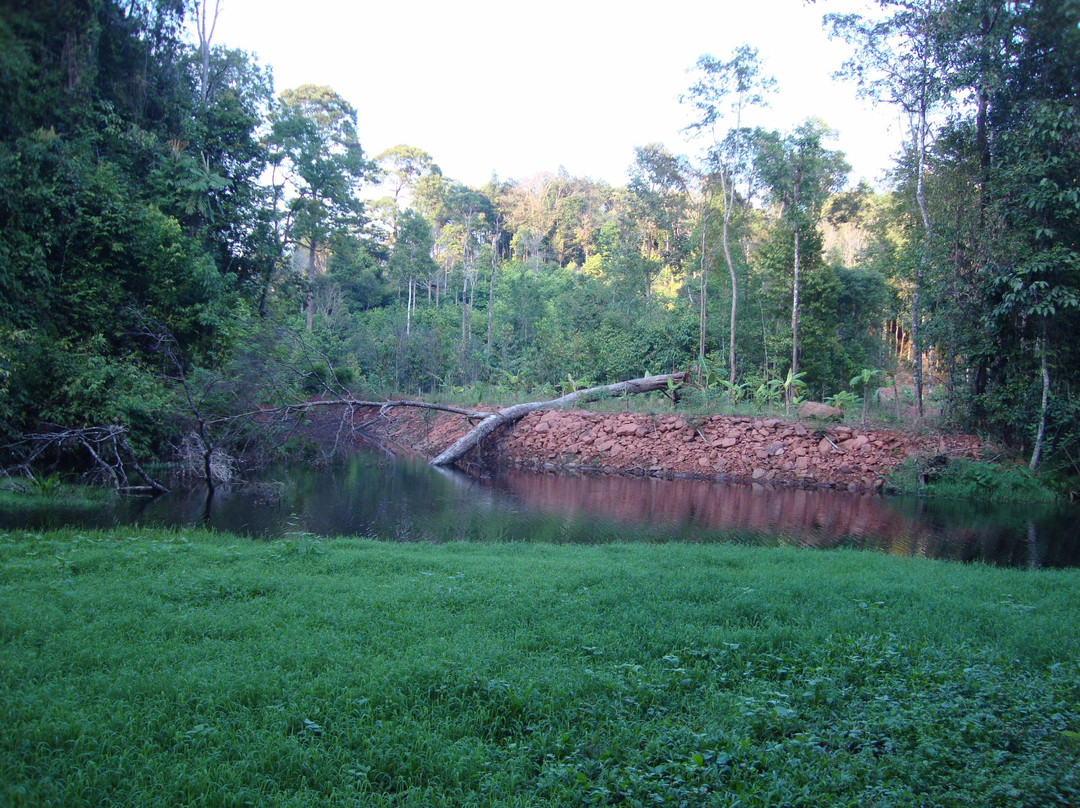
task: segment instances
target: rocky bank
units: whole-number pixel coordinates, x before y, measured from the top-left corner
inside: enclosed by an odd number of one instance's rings
[[[910,434],[900,430],[783,419],[773,417],[652,415],[575,410],[534,412],[512,426],[492,434],[483,445],[480,460],[523,468],[579,470],[609,473],[759,482],[870,491],[880,486],[886,473],[911,454],[978,457],[981,446],[976,436]],[[375,427],[382,436],[431,459],[470,428],[464,417],[431,411],[401,408],[394,410]]]

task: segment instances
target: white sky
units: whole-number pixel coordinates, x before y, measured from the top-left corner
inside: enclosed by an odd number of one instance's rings
[[[704,52],[726,60],[737,44],[757,46],[766,69],[780,84],[770,106],[744,122],[787,130],[813,115],[840,132],[834,147],[844,150],[853,166],[852,180],[877,180],[901,142],[895,111],[856,99],[854,86],[830,78],[848,53],[845,43],[828,41],[820,22],[824,13],[867,9],[863,0],[820,0],[811,6],[800,0],[674,0],[627,2],[604,0],[386,0],[382,3],[312,0],[224,0],[213,43],[251,51],[274,70],[276,91],[306,83],[330,85],[357,109],[360,141],[369,157],[399,142],[426,149],[449,177],[477,187],[492,177],[521,179],[564,166],[571,174],[623,185],[637,146],[659,141],[676,153],[694,154],[699,147],[680,134],[692,111],[677,101],[692,81],[687,71]]]

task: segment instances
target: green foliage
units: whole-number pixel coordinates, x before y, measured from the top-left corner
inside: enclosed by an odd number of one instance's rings
[[[849,412],[860,404],[861,398],[851,391],[843,390],[825,398],[823,403],[839,408],[845,412]]]
[[[730,401],[734,404],[738,404],[746,397],[748,386],[746,382],[738,383],[733,383],[727,380],[721,380],[721,383],[724,387]]]
[[[102,486],[92,486],[68,482],[61,474],[41,474],[29,479],[7,479],[0,483],[0,507],[10,513],[24,514],[38,512],[55,515],[59,509],[66,513],[77,512],[88,514],[100,514],[115,497],[113,489]]]
[[[184,64],[191,55],[179,41],[183,10],[176,4],[132,4],[124,9],[111,2],[86,5],[29,4],[5,16],[1,35],[13,49],[1,68],[19,79],[5,86],[11,117],[0,138],[0,347],[4,404],[0,406],[0,432],[9,437],[50,423],[72,427],[118,423],[128,426],[134,449],[162,451],[173,423],[172,397],[154,341],[167,332],[186,363],[219,361],[232,347],[247,311],[240,301],[236,257],[241,242],[251,246],[252,216],[260,194],[254,187],[264,165],[255,134],[261,100],[267,98],[265,77],[244,55],[220,50],[212,54],[215,82],[205,108],[198,107]]]
[[[881,374],[880,370],[868,368],[864,368],[848,382],[851,387],[862,386],[862,422],[865,424],[867,413],[867,409],[870,396],[871,385]]]
[[[805,372],[793,373],[791,368],[789,368],[785,377],[782,382],[782,387],[784,395],[786,401],[797,404],[801,403],[800,396],[807,386],[804,380]]]
[[[947,498],[1012,502],[1051,502],[1057,498],[1057,494],[1025,466],[1009,463],[970,460],[963,458],[935,458],[915,456],[907,459],[888,474],[887,486],[897,493],[921,494]]]
[[[568,373],[561,385],[562,393],[567,394],[593,386],[588,378],[584,377],[576,379]]]
[[[760,407],[778,407],[783,397],[784,385],[783,381],[774,378],[761,381],[753,393],[755,404]]]
[[[849,269],[842,267],[833,267],[833,272],[838,285],[836,292],[836,326],[840,344],[848,366],[862,366],[880,364],[884,358],[884,349],[881,338],[881,327],[890,312],[891,294],[884,276],[878,270],[862,267]]]
[[[377,173],[361,147],[356,108],[330,88],[308,85],[274,96],[270,71],[242,52],[212,46],[205,82],[199,53],[182,34],[190,3],[104,0],[92,3],[15,3],[0,18],[0,429],[5,440],[50,420],[70,424],[122,421],[141,450],[165,448],[190,417],[170,375],[251,378],[265,366],[245,342],[258,327],[309,331],[307,349],[281,338],[297,378],[271,374],[277,389],[248,382],[223,409],[352,386],[390,393],[467,389],[483,396],[549,391],[562,380],[606,382],[693,367],[703,324],[701,407],[753,398],[764,408],[805,394],[783,376],[794,346],[806,394],[840,396],[861,368],[907,371],[913,315],[950,424],[987,432],[1016,450],[1030,450],[1042,419],[1042,359],[1050,376],[1043,458],[1051,470],[1075,477],[1080,448],[1080,348],[1073,337],[1080,327],[1080,123],[1075,88],[1080,85],[1080,39],[1073,1],[1011,4],[985,20],[975,6],[883,4],[881,19],[833,16],[832,29],[860,47],[859,89],[912,110],[969,98],[946,123],[906,144],[888,194],[840,187],[847,168],[824,123],[812,119],[784,133],[746,129],[740,116],[770,89],[751,46],[739,47],[726,61],[703,55],[688,94],[696,132],[727,123],[700,165],[655,143],[639,147],[628,186],[615,188],[561,171],[472,189],[445,176],[423,149],[399,145],[380,155],[386,193],[375,225],[356,192]],[[791,328],[795,276],[799,277],[798,346]],[[723,244],[736,245],[730,277],[721,271]],[[159,341],[167,334],[176,344],[176,362],[164,360]],[[736,289],[740,303],[730,330],[726,317]],[[865,417],[873,384],[860,383]]]

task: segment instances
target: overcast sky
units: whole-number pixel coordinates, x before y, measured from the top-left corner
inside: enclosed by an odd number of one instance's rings
[[[369,156],[402,142],[430,152],[447,177],[480,186],[493,176],[519,179],[564,166],[571,174],[622,185],[637,146],[658,141],[677,153],[695,154],[699,146],[680,133],[691,111],[677,99],[690,85],[688,70],[703,52],[725,59],[739,43],[754,45],[779,86],[769,108],[747,122],[787,131],[813,115],[840,132],[833,147],[843,149],[854,168],[851,179],[876,181],[900,145],[895,111],[857,99],[853,86],[830,78],[848,53],[845,43],[828,41],[820,22],[824,12],[867,9],[860,0],[666,0],[641,4],[603,0],[475,0],[350,3],[332,0],[224,0],[213,43],[251,51],[273,69],[277,91],[307,83],[330,85],[358,109],[359,138]]]

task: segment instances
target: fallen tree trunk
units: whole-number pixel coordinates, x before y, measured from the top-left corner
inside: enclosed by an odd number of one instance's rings
[[[608,385],[579,390],[552,400],[522,403],[486,415],[480,423],[465,435],[429,462],[434,466],[447,466],[456,462],[498,428],[515,423],[533,411],[544,409],[559,409],[575,404],[581,404],[606,398],[659,391],[667,391],[686,382],[689,373],[684,372],[641,378]]]
[[[371,401],[344,398],[306,402],[253,410],[240,414],[203,419],[204,425],[218,425],[242,419],[276,417],[284,418],[319,407],[378,408],[380,419],[392,408],[411,407],[455,413],[479,423],[430,462],[430,466],[451,466],[498,428],[515,423],[533,411],[544,409],[557,409],[607,398],[659,391],[670,392],[688,381],[688,372],[647,377],[575,391],[555,399],[522,403],[493,412],[461,408],[438,403],[407,400]],[[15,468],[32,478],[31,465],[50,447],[83,449],[90,456],[95,470],[109,479],[116,490],[132,493],[167,493],[168,489],[148,475],[139,464],[126,439],[126,428],[118,425],[75,429],[58,428],[52,432],[31,434],[0,448],[17,456]],[[142,479],[145,485],[131,485],[128,478],[128,468]],[[378,419],[372,419],[359,426],[360,431]]]
[[[647,377],[601,386],[578,390],[554,399],[519,404],[494,412],[461,408],[439,403],[411,400],[376,401],[344,398],[339,398],[305,402],[255,410],[244,413],[207,420],[210,424],[215,424],[243,418],[287,417],[321,407],[347,407],[350,411],[360,408],[378,408],[378,415],[355,428],[362,433],[365,428],[386,415],[389,410],[399,407],[408,407],[434,410],[458,414],[479,423],[465,435],[429,462],[431,466],[451,466],[499,427],[515,423],[533,411],[544,409],[557,409],[607,398],[659,391],[669,392],[687,382],[689,373],[682,372]]]

